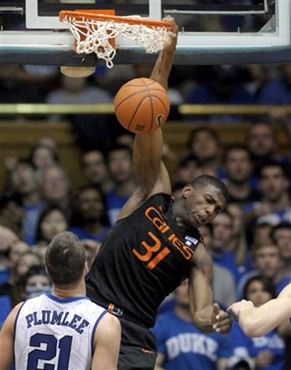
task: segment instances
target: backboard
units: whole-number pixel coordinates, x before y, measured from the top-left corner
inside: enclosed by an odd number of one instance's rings
[[[260,63],[281,62],[291,60],[291,0],[143,0],[16,0],[4,1],[0,0],[0,20],[1,24],[0,39],[1,52],[0,63],[11,63],[16,62],[30,64],[90,65],[104,62],[96,60],[95,55],[76,55],[73,48],[74,39],[67,26],[59,21],[58,15],[61,10],[90,9],[114,9],[117,15],[138,15],[155,19],[161,19],[166,15],[172,15],[179,26],[179,34],[175,64],[223,64]],[[152,63],[156,56],[147,54],[141,49],[128,40],[117,38],[116,43],[118,52],[113,63]]]

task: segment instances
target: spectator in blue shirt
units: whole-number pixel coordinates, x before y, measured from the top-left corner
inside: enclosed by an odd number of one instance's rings
[[[225,182],[227,186],[229,194],[229,201],[234,202],[242,206],[246,204],[260,199],[260,195],[257,189],[257,180],[252,174],[253,170],[253,166],[250,153],[247,147],[243,145],[239,144],[233,144],[226,149],[224,157],[224,166],[226,173]]]
[[[256,221],[258,223],[262,223],[266,222],[274,226],[284,221],[291,222],[291,208],[290,197],[288,192],[289,182],[284,166],[276,161],[271,161],[262,165],[259,174],[259,185],[262,195],[262,199],[261,201],[248,204],[244,208],[245,217],[248,222]]]
[[[107,154],[107,161],[109,173],[111,179],[113,183],[113,187],[110,191],[106,193],[106,199],[107,215],[109,219],[111,227],[113,226],[117,220],[119,213],[121,209],[135,189],[135,184],[132,169],[131,150],[126,146],[121,145],[117,145],[112,147]]]
[[[235,236],[233,230],[233,220],[231,215],[225,210],[219,214],[212,223],[213,229],[213,237],[211,247],[211,255],[214,262],[219,265],[228,269],[231,273],[236,283],[239,281],[240,275],[236,261],[236,257],[235,253],[232,249],[233,245],[233,239]]]
[[[175,291],[175,295],[176,303],[174,312],[167,313],[158,317],[155,325],[152,330],[156,337],[158,356],[156,362],[156,369],[177,370],[214,370],[218,369],[221,370],[226,369],[227,360],[232,354],[232,347],[228,337],[218,333],[209,334],[205,334],[198,330],[192,323],[190,311],[188,303],[188,280],[185,280]]]
[[[246,273],[241,278],[238,285],[237,290],[237,298],[238,300],[242,299],[243,293],[244,288],[248,282],[252,277],[260,275],[267,279],[271,280],[275,290],[277,296],[281,291],[288,283],[291,279],[290,270],[289,271],[289,275],[284,272],[282,268],[283,266],[283,259],[279,248],[277,244],[271,243],[268,244],[256,245],[252,247],[253,262],[254,270]]]
[[[252,358],[257,370],[263,369],[266,370],[284,370],[284,352],[285,348],[284,341],[279,336],[275,329],[263,336],[256,338],[247,337],[239,326],[237,320],[233,325],[230,335],[232,341],[234,345],[234,351],[235,355],[244,358]],[[272,283],[268,280],[260,276],[256,276],[249,280],[244,289],[244,299],[251,301],[255,307],[259,307],[275,297],[275,291]]]

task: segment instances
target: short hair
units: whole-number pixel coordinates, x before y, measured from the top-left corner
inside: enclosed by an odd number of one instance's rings
[[[48,281],[51,282],[50,278],[46,271],[44,267],[39,265],[33,265],[35,266],[31,266],[26,274],[23,279],[22,284],[23,282],[23,287],[25,287],[30,277],[34,276],[39,275],[47,277]]]
[[[46,251],[45,258],[45,263],[49,276],[55,285],[74,285],[82,278],[84,271],[84,267],[86,260],[86,254],[83,245],[75,234],[66,231],[58,234],[53,238]]]
[[[32,147],[28,156],[28,162],[32,165],[34,169],[37,169],[36,165],[33,162],[33,158],[36,151],[40,148],[44,148],[48,150],[51,154],[53,160],[56,164],[59,161],[58,154],[53,148],[47,145],[43,144],[37,144]]]
[[[208,133],[213,139],[216,143],[220,145],[220,140],[217,131],[209,127],[199,127],[194,129],[193,129],[190,134],[188,142],[188,149],[191,149],[193,141],[194,141],[199,133],[204,132]]]
[[[199,164],[199,160],[195,155],[191,154],[189,155],[188,155],[180,160],[180,162],[179,162],[177,167],[179,168],[183,168],[187,166],[189,163],[190,162],[195,162],[198,168]]]
[[[277,244],[273,243],[270,241],[269,243],[257,244],[253,245],[252,249],[251,247],[251,251],[252,259],[255,260],[256,258],[257,252],[262,249],[269,247],[273,247],[273,248],[277,249],[279,255],[281,256],[281,254],[279,246]]]
[[[192,184],[193,188],[198,187],[203,187],[209,185],[211,185],[221,192],[227,203],[229,196],[227,188],[225,184],[219,179],[213,176],[207,175],[201,175],[203,176],[199,176],[193,180]]]
[[[114,145],[110,147],[106,154],[106,159],[107,165],[109,162],[109,158],[111,153],[118,151],[124,151],[128,153],[130,158],[132,158],[132,150],[128,146],[120,144],[114,144]]]
[[[276,241],[275,239],[275,235],[274,235],[277,230],[286,229],[290,230],[291,232],[291,223],[287,221],[282,221],[284,222],[281,222],[277,225],[272,228],[270,235],[271,239],[275,242]]]
[[[247,291],[249,287],[252,282],[257,281],[261,282],[263,286],[263,290],[267,292],[271,295],[271,300],[273,297],[274,299],[276,295],[275,292],[275,288],[271,280],[272,279],[269,279],[260,275],[256,275],[258,276],[254,276],[247,280],[247,281],[243,289],[243,298],[246,299],[247,299]]]
[[[79,160],[81,167],[84,163],[84,157],[91,153],[97,153],[101,155],[104,162],[105,164],[105,156],[104,152],[100,149],[96,148],[92,149],[86,150],[82,152],[81,153],[79,159]]]
[[[270,167],[275,167],[280,168],[284,177],[288,178],[287,170],[286,169],[284,165],[280,162],[276,160],[269,160],[265,162],[259,167],[259,171],[258,175],[260,179],[264,176],[262,174],[264,170],[264,169]]]
[[[36,228],[35,240],[36,242],[45,241],[47,242],[48,241],[44,239],[41,229],[43,221],[51,212],[58,211],[63,214],[65,220],[68,224],[68,218],[66,212],[60,207],[56,205],[49,205],[42,209],[42,210],[39,216],[38,221]]]
[[[251,161],[251,156],[250,152],[248,148],[245,144],[237,143],[238,144],[233,144],[226,147],[224,151],[223,162],[225,163],[227,159],[230,152],[235,151],[244,151],[247,155],[249,160]]]
[[[224,208],[223,211],[220,212],[219,215],[225,215],[231,220],[231,224],[233,224],[233,217],[229,211],[228,212],[227,208]]]

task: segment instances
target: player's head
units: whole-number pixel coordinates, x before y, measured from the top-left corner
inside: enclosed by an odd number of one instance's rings
[[[187,228],[198,227],[212,221],[216,216],[219,213],[224,209],[228,198],[228,193],[225,184],[215,177],[207,175],[203,175],[196,178],[192,183],[185,186],[182,191],[183,204],[184,208],[184,217],[183,222]]]
[[[78,283],[83,278],[86,264],[86,256],[84,248],[82,244],[76,235],[70,232],[62,232],[55,236],[48,247],[45,256],[45,263],[47,271],[55,285],[62,286],[72,286]]]

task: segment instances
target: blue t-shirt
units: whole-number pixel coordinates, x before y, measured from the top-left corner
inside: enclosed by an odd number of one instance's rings
[[[259,224],[263,223],[267,223],[273,226],[275,226],[282,222],[291,222],[291,207],[287,207],[284,209],[278,210],[274,210],[271,212],[265,215],[261,216],[256,219],[256,222]],[[259,207],[261,206],[261,202],[254,202],[246,205],[242,208],[242,209],[244,213],[248,213],[253,211]]]
[[[101,242],[105,239],[110,229],[109,227],[104,226],[100,231],[98,234],[93,234],[95,235],[89,234],[83,229],[78,227],[70,227],[69,231],[70,230],[73,233],[77,235],[80,240],[89,239]]]
[[[130,196],[121,196],[116,193],[115,189],[112,190],[106,194],[106,203],[107,213],[111,226],[113,226],[116,222],[118,218],[119,213],[121,209],[127,201],[129,197]]]
[[[0,329],[1,329],[4,323],[4,322],[12,309],[13,308],[10,296],[8,295],[0,295],[0,308],[1,306],[0,313]]]
[[[289,275],[282,277],[282,278],[275,286],[276,295],[278,296],[283,289],[291,282],[291,274],[287,274]]]
[[[243,358],[250,357],[254,358],[262,351],[268,350],[274,355],[272,363],[268,366],[263,368],[259,367],[255,369],[259,370],[284,370],[284,357],[285,347],[284,340],[277,334],[276,330],[273,330],[264,336],[258,338],[254,338],[248,337],[244,334],[237,321],[236,320],[233,324],[230,334],[231,339],[234,346],[234,353],[239,357]]]
[[[193,369],[198,370],[216,370],[216,363],[218,359],[231,357],[232,353],[232,347],[228,337],[218,333],[209,334],[205,334],[200,331],[190,322],[182,320],[174,313],[168,313],[158,317],[155,325],[152,329],[157,341],[157,351],[165,355],[165,361],[162,367],[167,370],[189,370]]]
[[[39,204],[23,206],[24,214],[24,218],[22,227],[23,231],[23,237],[24,241],[28,243],[29,245],[33,245],[35,241],[37,225],[38,223],[39,217],[44,207],[44,203],[37,203]]]
[[[238,267],[236,263],[235,256],[234,252],[230,251],[221,251],[223,252],[219,253],[212,252],[212,256],[213,262],[229,270],[232,274],[236,283],[238,283],[238,282],[240,278],[240,273],[238,269]]]

